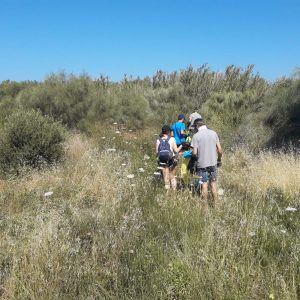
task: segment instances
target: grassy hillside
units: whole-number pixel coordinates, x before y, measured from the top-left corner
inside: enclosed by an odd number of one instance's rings
[[[299,121],[300,81],[299,77],[279,79],[271,84],[253,72],[253,66],[242,69],[230,65],[223,73],[212,72],[206,65],[198,69],[189,67],[179,72],[167,73],[159,70],[154,76],[141,79],[125,76],[121,82],[113,82],[103,75],[95,80],[86,75],[53,74],[42,82],[17,82],[5,81],[0,84],[1,174],[0,184],[0,299],[300,299],[300,196]],[[198,108],[209,126],[217,131],[225,151],[222,167],[220,171],[220,206],[205,213],[201,208],[199,197],[186,190],[166,194],[161,181],[154,173],[157,166],[154,147],[161,125],[173,122],[178,113],[189,114],[194,107]],[[8,165],[9,160],[13,162],[14,169]]]
[[[99,129],[98,140],[90,140],[76,134],[70,137],[66,146],[66,159],[64,164],[42,171],[33,171],[25,176],[0,182],[1,234],[1,265],[0,289],[2,299],[219,299],[297,299],[300,294],[299,254],[300,234],[299,198],[300,194],[299,156],[289,153],[274,154],[266,152],[254,157],[246,150],[241,149],[225,156],[224,166],[220,173],[221,186],[225,191],[220,207],[205,214],[200,208],[199,199],[186,191],[166,195],[161,184],[153,177],[155,162],[143,155],[152,155],[152,147],[156,137],[150,132],[130,132],[126,128],[121,134]],[[134,178],[127,178],[128,174],[135,174]]]

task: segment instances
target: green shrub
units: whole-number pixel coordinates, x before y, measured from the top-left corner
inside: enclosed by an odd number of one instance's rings
[[[73,128],[77,127],[78,125],[86,116],[90,106],[88,99],[90,84],[90,79],[84,75],[77,77],[72,75],[68,76],[63,73],[56,75],[52,75],[42,84],[35,87],[31,87],[21,92],[18,98],[19,98],[20,105],[26,109],[30,108],[39,110],[44,114],[49,115],[56,119],[61,121],[66,125]]]
[[[64,130],[60,123],[56,122],[51,118],[43,115],[39,112],[32,110],[28,111],[17,111],[8,117],[1,134],[0,153],[0,170],[5,173],[10,172],[17,173],[22,167],[27,166],[35,168],[39,168],[45,165],[54,164],[62,159],[63,155]]]
[[[282,83],[266,95],[262,112],[263,123],[273,130],[273,134],[269,142],[269,145],[274,145],[281,146],[290,142],[291,142],[299,146],[300,130],[299,132],[300,122],[300,80],[293,81],[286,81],[284,86]]]
[[[247,117],[256,112],[261,105],[262,99],[255,91],[240,92],[232,91],[230,92],[213,93],[209,99],[204,104],[201,109],[201,113],[207,121],[209,126],[217,131],[221,135],[222,140],[226,141],[226,146],[230,147],[238,145],[245,142],[244,135],[245,137],[245,129],[249,130],[249,121]],[[254,128],[258,128],[257,123]]]

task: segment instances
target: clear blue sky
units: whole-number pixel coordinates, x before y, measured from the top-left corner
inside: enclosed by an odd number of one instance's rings
[[[144,0],[30,0],[0,0],[0,80],[43,80],[48,73],[62,71],[78,74],[85,72],[96,78],[101,72],[114,80],[119,80],[125,73],[140,76],[152,75],[158,68],[167,71],[179,70],[191,64],[196,67],[206,63],[214,70],[222,70],[231,63],[243,67],[255,63],[255,70],[268,79],[275,79],[283,75],[291,75],[295,67],[300,66],[300,0]]]

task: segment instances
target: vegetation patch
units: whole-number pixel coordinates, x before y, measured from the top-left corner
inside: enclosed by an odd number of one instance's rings
[[[27,111],[19,110],[8,117],[1,133],[0,154],[0,166],[3,173],[17,173],[24,167],[40,168],[47,165],[51,165],[55,164],[63,159],[64,151],[63,143],[65,139],[65,132],[60,123],[54,121],[52,118],[43,116],[41,113],[33,110]]]

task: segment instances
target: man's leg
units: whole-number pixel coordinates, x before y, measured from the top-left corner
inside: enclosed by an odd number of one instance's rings
[[[211,186],[211,190],[213,198],[213,205],[214,207],[218,206],[218,193],[217,176],[217,166],[214,166],[213,168],[212,166],[209,175],[210,184]]]
[[[205,183],[202,183],[201,193],[203,204],[204,211],[205,210],[209,209],[208,208],[208,182],[203,182]]]
[[[211,189],[213,197],[213,206],[216,207],[217,207],[219,203],[218,196],[218,188],[217,181],[212,181],[211,184]]]
[[[169,178],[171,182],[172,189],[175,190],[177,189],[177,185],[176,174],[176,168],[173,168],[173,169],[169,171]]]
[[[206,211],[208,208],[208,184],[209,182],[208,173],[206,169],[200,169],[202,168],[198,169],[197,170],[197,174],[200,178],[201,190],[201,195],[203,203],[203,207]]]
[[[165,167],[163,170],[163,176],[165,185],[165,189],[168,190],[170,189],[170,179],[169,172],[170,172],[168,167]]]

